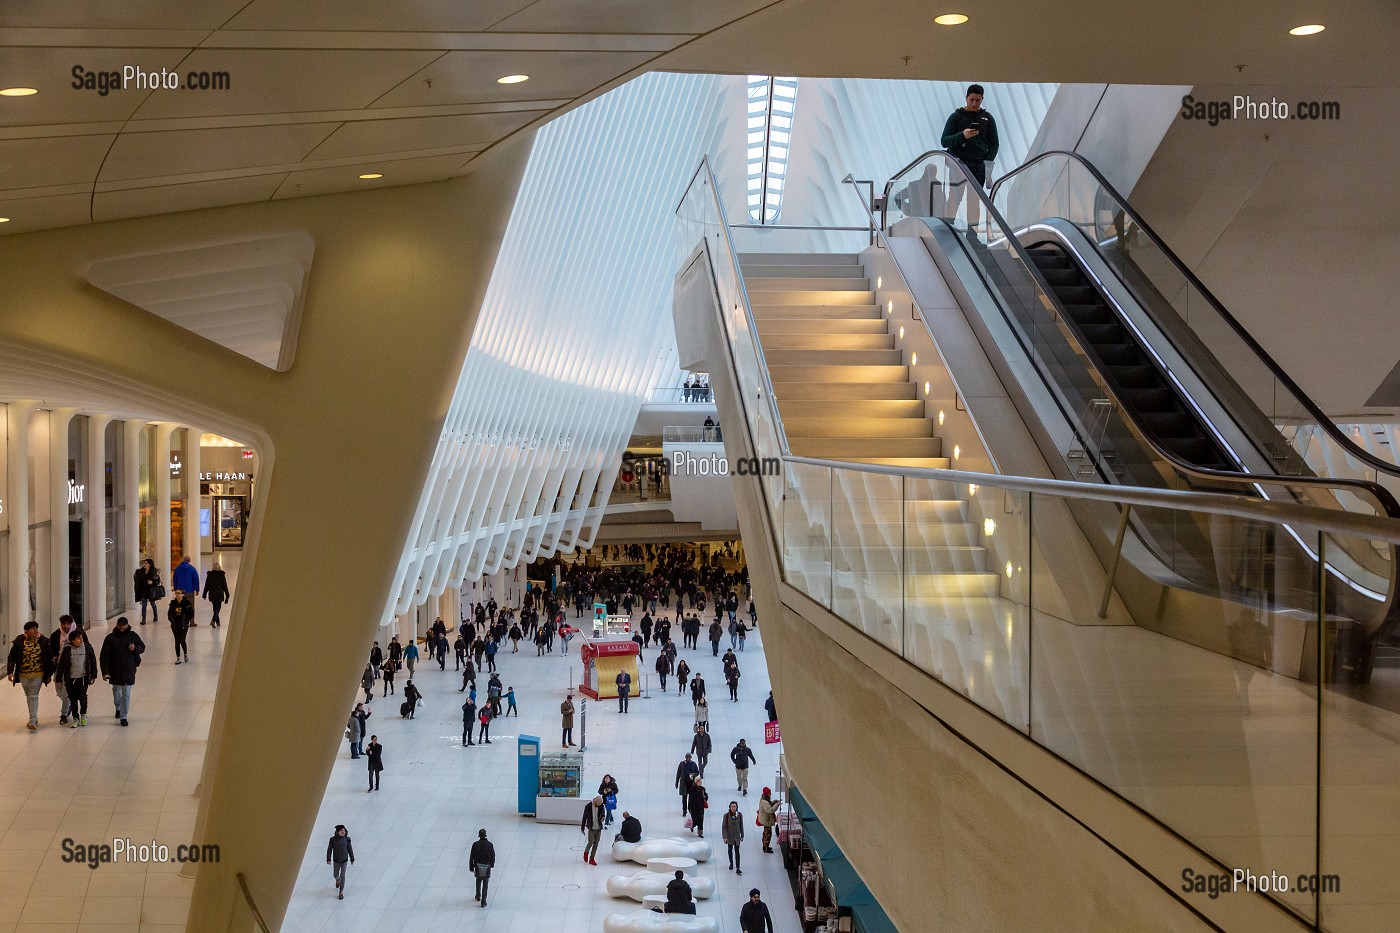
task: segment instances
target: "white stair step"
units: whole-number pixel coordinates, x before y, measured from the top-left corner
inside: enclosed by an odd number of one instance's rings
[[[780,384],[800,382],[837,383],[908,383],[908,367],[903,365],[777,365],[769,363],[769,376],[779,398],[790,395],[779,388]]]
[[[950,459],[942,456],[932,457],[894,457],[862,456],[843,458],[853,462],[898,467],[910,467],[926,469],[950,469]]]
[[[909,520],[917,522],[966,522],[968,503],[962,499],[954,498],[943,500],[913,500],[906,503],[906,515]]]
[[[864,268],[858,264],[844,265],[764,264],[762,265],[746,265],[741,268],[746,280],[760,278],[805,277],[836,278],[865,278]]]
[[[768,348],[765,344],[763,355],[771,368],[798,366],[834,367],[867,366],[885,366],[900,367],[903,361],[902,351],[894,349]]]
[[[937,457],[941,455],[941,438],[884,438],[862,437],[838,438],[789,438],[789,443],[794,455],[816,459],[840,460],[855,457],[883,456],[892,457]]]
[[[800,277],[746,277],[745,284],[751,295],[758,291],[766,293],[777,291],[856,291],[868,294],[872,291],[867,278]]]
[[[764,252],[760,253],[738,253],[741,268],[753,265],[854,265],[859,264],[858,254],[800,253]]]
[[[761,335],[765,340],[770,336],[854,335],[869,336],[874,335],[889,336],[886,323],[877,314],[873,317],[858,317],[844,316],[840,317],[758,316],[756,311],[755,318]]]
[[[790,442],[802,438],[864,437],[874,438],[932,438],[932,422],[922,418],[886,418],[852,417],[842,408],[834,408],[830,417],[783,417],[784,426]]]
[[[922,522],[906,518],[905,523],[905,540],[907,546],[917,548],[960,547],[980,546],[983,542],[983,531],[981,525],[964,521]]]
[[[872,293],[868,288],[847,290],[838,288],[771,289],[761,288],[750,288],[750,305],[772,305],[818,307],[836,305],[849,305],[874,306]]]
[[[774,390],[780,406],[790,401],[875,400],[910,400],[915,398],[915,387],[907,382],[828,383],[807,381],[785,381],[780,390],[776,385]]]
[[[916,399],[887,399],[845,400],[838,406],[833,406],[829,400],[805,399],[787,399],[779,398],[780,412],[786,424],[792,418],[827,418],[838,412],[841,416],[860,418],[924,418],[924,403]]]
[[[775,334],[761,332],[761,344],[771,360],[772,352],[782,350],[821,350],[842,351],[865,350],[894,350],[895,336],[887,333],[793,333]]]
[[[913,574],[906,577],[906,591],[911,599],[962,597],[985,598],[996,597],[999,593],[1001,578],[999,574],[990,572],[963,572],[959,573],[941,573]]]
[[[786,304],[774,303],[751,303],[755,320],[761,331],[769,321],[787,319],[809,321],[851,319],[876,320],[883,329],[885,325],[879,308],[872,303],[827,304],[819,303],[797,303]]]

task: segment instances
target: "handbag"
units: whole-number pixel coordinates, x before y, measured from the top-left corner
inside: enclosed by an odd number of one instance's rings
[[[490,878],[491,866],[479,862],[476,866],[474,872],[477,879],[485,879]]]
[[[164,599],[167,594],[165,586],[159,582],[149,587],[148,591],[150,599],[155,600]]]

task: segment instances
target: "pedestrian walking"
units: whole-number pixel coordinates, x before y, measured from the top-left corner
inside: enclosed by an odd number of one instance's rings
[[[756,764],[756,759],[751,748],[747,746],[745,739],[740,739],[736,745],[731,751],[730,758],[734,765],[736,771],[737,789],[747,796],[748,772],[750,764]]]
[[[631,690],[632,679],[629,671],[623,670],[618,673],[615,679],[619,705],[618,712],[624,714],[628,712],[628,702]]]
[[[384,660],[384,653],[378,642],[374,641],[369,657],[369,663],[373,671],[376,680],[379,676],[380,670]]]
[[[159,616],[158,600],[163,599],[165,595],[165,588],[161,580],[160,573],[151,559],[142,559],[133,577],[134,597],[141,609],[140,625],[146,625],[146,610],[149,606],[152,622],[158,622]]]
[[[88,686],[98,678],[98,667],[95,652],[86,642],[83,631],[76,627],[69,635],[67,644],[60,655],[57,667],[57,675],[65,680],[71,709],[71,729],[87,726],[88,698]]]
[[[415,642],[410,642],[403,650],[403,660],[408,669],[410,678],[416,673],[416,663],[419,657],[419,650]]]
[[[365,670],[362,674],[361,683],[362,688],[365,694],[365,698],[364,702],[368,703],[372,701],[373,693],[372,694],[375,678],[375,672],[372,664],[367,663]]]
[[[708,793],[703,784],[703,777],[697,776],[693,779],[687,803],[692,824],[691,831],[698,833],[700,838],[704,838],[704,812],[708,805]]]
[[[22,632],[12,643],[7,659],[6,675],[12,684],[21,685],[27,702],[29,717],[27,728],[31,732],[37,730],[39,702],[42,686],[47,685],[57,670],[57,661],[51,650],[48,637],[40,635],[38,622],[30,621],[24,624]]]
[[[702,674],[697,672],[691,683],[691,694],[693,703],[698,703],[700,699],[706,696],[706,685]]]
[[[692,753],[687,753],[677,767],[674,785],[678,791],[681,798],[682,816],[688,815],[689,795],[694,779],[700,776],[699,767],[693,759]]]
[[[203,597],[211,603],[212,611],[211,627],[221,627],[220,614],[221,608],[225,602],[231,602],[231,592],[228,586],[226,573],[216,561],[206,575],[204,584]]]
[[[677,664],[676,669],[676,675],[678,682],[678,695],[684,693],[686,689],[691,670],[687,662],[681,659]],[[662,687],[664,692],[665,685],[663,681]]]
[[[702,694],[694,703],[695,717],[695,729],[708,729],[708,701]]]
[[[767,906],[761,901],[759,888],[749,890],[749,900],[744,905],[740,912],[739,922],[741,933],[773,933],[773,922]]]
[[[598,793],[603,797],[606,814],[605,825],[611,825],[614,821],[614,813],[617,803],[617,798],[619,791],[618,784],[611,774],[605,774],[599,786]]]
[[[461,633],[459,625],[459,630],[457,635],[453,644],[454,654],[454,671],[462,668],[464,664],[471,664],[466,660],[467,650],[467,644]]]
[[[167,608],[167,618],[170,625],[175,644],[176,664],[181,664],[181,654],[187,664],[189,660],[186,640],[188,629],[192,624],[193,612],[192,605],[185,592],[177,588]]]
[[[68,644],[68,636],[76,629],[81,630],[71,615],[65,614],[60,617],[58,628],[49,635],[48,642],[55,666],[57,666],[62,651]],[[56,694],[61,701],[59,725],[68,724],[70,710],[76,719],[76,712],[72,710],[70,699],[67,691],[66,678],[62,676],[56,676],[53,680]]]
[[[518,718],[519,715],[515,693],[513,686],[509,686],[507,690],[505,697],[507,705],[504,715],[508,716],[513,713]]]
[[[415,718],[416,709],[423,696],[410,678],[406,683],[404,694],[404,701],[401,707],[401,714],[407,718],[411,719]]]
[[[194,608],[192,600],[200,594],[200,578],[199,573],[188,556],[183,556],[181,561],[172,572],[172,586],[175,591],[185,594],[190,600],[190,611],[189,626],[196,626]]]
[[[725,676],[726,682],[730,695],[732,701],[738,702],[738,698],[737,693],[740,676],[740,671],[736,664],[730,667]]]
[[[661,651],[658,655],[655,665],[655,670],[659,678],[660,688],[664,693],[666,689],[667,677],[670,669],[670,665],[665,653]]]
[[[596,854],[601,838],[601,834],[606,822],[606,811],[604,797],[600,794],[586,804],[581,821],[581,831],[586,837],[586,843],[583,855],[583,861],[588,864],[596,866]]]
[[[364,754],[364,740],[367,733],[367,720],[373,713],[365,709],[363,703],[357,703],[347,722],[347,738],[350,742],[351,758],[356,759]]]
[[[777,721],[776,706],[771,689],[769,695],[764,705],[768,717],[767,721],[772,722]]]
[[[387,696],[395,692],[394,685],[394,680],[396,669],[396,662],[391,658],[386,658],[381,668],[383,684],[383,691],[382,696]]]
[[[575,708],[572,697],[572,693],[569,693],[560,708],[561,715],[562,735],[561,739],[562,747],[567,748],[575,745],[572,738]]]
[[[479,830],[478,839],[472,846],[469,856],[469,868],[476,881],[476,893],[475,898],[483,908],[487,906],[489,879],[495,864],[495,855],[494,846],[487,837],[487,832],[484,828]]]
[[[371,735],[369,743],[364,750],[368,760],[369,791],[379,790],[380,776],[383,770],[383,746],[378,740],[376,735]]]
[[[744,837],[745,828],[743,822],[743,817],[739,810],[737,801],[731,801],[721,821],[721,837],[726,846],[730,870],[734,870],[738,875],[742,875],[741,860],[741,843]]]
[[[333,867],[333,879],[339,899],[343,899],[346,880],[346,866],[354,863],[353,845],[346,826],[338,823],[328,844],[326,862]]]
[[[122,616],[117,619],[114,629],[105,637],[99,653],[99,666],[102,678],[112,687],[115,716],[123,727],[128,726],[131,689],[135,684],[137,669],[140,665],[145,646],[139,635],[132,630],[126,617]]]
[[[691,751],[697,759],[700,775],[703,777],[708,759],[712,751],[712,739],[704,725],[697,724],[692,742]]]

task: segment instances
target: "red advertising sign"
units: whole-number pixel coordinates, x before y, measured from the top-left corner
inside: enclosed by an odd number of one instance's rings
[[[765,744],[775,744],[781,741],[780,727],[778,721],[765,722],[764,732]]]
[[[634,655],[640,653],[640,648],[635,642],[629,640],[625,641],[588,641],[588,646],[598,657]]]

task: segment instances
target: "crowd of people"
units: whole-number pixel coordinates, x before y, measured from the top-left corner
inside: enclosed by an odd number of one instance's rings
[[[564,654],[578,629],[569,623],[568,608],[574,607],[574,620],[591,613],[594,603],[605,604],[608,614],[638,619],[633,638],[641,648],[656,648],[655,670],[664,696],[671,677],[696,712],[688,750],[675,778],[686,826],[703,838],[709,794],[703,775],[712,749],[706,680],[696,668],[704,656],[699,636],[708,633],[712,658],[717,657],[726,631],[731,641],[719,663],[730,701],[740,703],[738,653],[759,621],[748,588],[748,572],[737,560],[736,548],[731,542],[704,560],[691,548],[669,545],[608,546],[590,560],[563,566],[553,591],[528,585],[517,607],[506,607],[490,597],[467,608],[454,633],[442,619],[435,620],[424,635],[421,649],[392,635],[385,646],[373,642],[360,682],[365,697],[349,715],[346,732],[351,758],[368,757],[369,791],[377,789],[384,766],[384,748],[375,734],[364,744],[376,683],[384,683],[381,699],[395,692],[394,675],[408,668],[399,715],[411,719],[424,697],[413,681],[419,662],[445,670],[449,650],[461,676],[462,748],[491,744],[491,723],[502,716],[519,715],[516,690],[502,680],[498,665],[518,653],[521,640],[536,645],[535,657],[553,654],[557,643]],[[579,830],[584,838],[582,862],[593,867],[606,829],[615,822],[623,785],[613,774],[604,774],[593,797],[583,799]],[[730,870],[741,876],[746,818],[763,828],[763,852],[769,852],[777,804],[765,786],[754,815],[743,814],[739,800],[731,800],[720,820],[720,836],[726,847]],[[483,828],[471,852],[470,869],[477,882],[476,901],[485,908],[496,853]],[[354,861],[348,838],[338,826],[326,853],[338,894],[343,895],[346,862]],[[757,760],[746,738],[738,738],[730,751],[737,797],[748,795],[748,770]],[[665,911],[695,913],[689,885],[681,872],[668,886]],[[747,933],[772,929],[756,889],[744,907]],[[561,748],[575,747],[573,732],[577,709],[570,691],[560,705]],[[642,837],[641,819],[624,809],[616,839],[639,841]],[[619,713],[626,713],[634,688],[629,674],[618,674]],[[763,707],[771,719],[775,712],[771,693]],[[486,679],[484,695],[478,695],[478,680]]]

